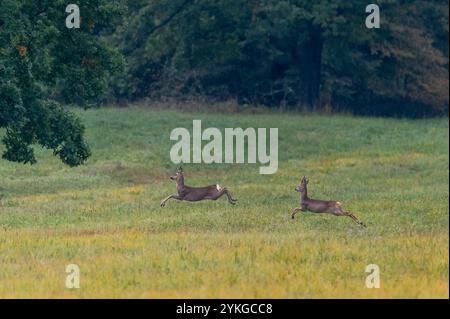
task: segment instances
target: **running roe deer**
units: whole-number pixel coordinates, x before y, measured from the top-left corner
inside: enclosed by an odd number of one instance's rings
[[[225,194],[227,196],[229,203],[233,205],[236,204],[237,199],[233,198],[229,192],[226,187],[222,188],[217,184],[204,187],[192,187],[184,185],[184,176],[183,171],[181,167],[179,167],[175,175],[170,177],[171,180],[175,180],[177,188],[178,194],[174,194],[167,197],[161,201],[160,206],[164,207],[166,202],[171,198],[179,200],[194,201],[200,201],[206,199],[212,200],[216,200]]]
[[[366,225],[357,218],[353,213],[343,210],[341,202],[335,201],[328,201],[309,199],[307,192],[307,185],[309,181],[304,175],[299,185],[295,188],[295,191],[300,192],[300,207],[294,208],[292,215],[292,219],[294,219],[297,212],[301,211],[304,212],[309,211],[315,213],[327,213],[332,214],[336,216],[347,216],[351,218],[358,224],[361,226],[366,227]]]

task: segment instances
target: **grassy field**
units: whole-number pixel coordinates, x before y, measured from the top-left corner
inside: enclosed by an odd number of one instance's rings
[[[75,112],[84,120],[93,154],[86,165],[75,168],[64,166],[46,150],[36,149],[39,164],[32,166],[0,161],[0,297],[44,297],[56,298],[120,297],[157,298],[165,297],[272,298],[412,298],[449,298],[449,119],[401,120],[291,114],[198,114],[147,110],[142,108],[126,109],[108,108]],[[169,132],[176,127],[192,127],[192,119],[201,119],[204,127],[279,127],[279,171],[272,175],[258,175],[258,165],[184,165],[187,185],[196,186],[219,183],[230,188],[239,201],[233,208],[224,198],[217,201],[191,203],[171,201],[163,208],[158,207],[160,200],[175,191],[175,184],[167,178],[177,168],[169,159],[169,151],[174,142],[169,140]],[[298,205],[299,197],[294,189],[303,174],[309,176],[309,195],[314,198],[337,199],[368,225],[366,229],[360,228],[348,218],[300,212],[295,220],[290,219],[290,211]],[[71,263],[79,265],[81,272],[81,289],[67,289],[65,267]],[[378,264],[381,271],[381,289],[365,288],[367,264]]]

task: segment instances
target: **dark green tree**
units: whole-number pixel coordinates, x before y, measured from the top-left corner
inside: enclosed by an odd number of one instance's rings
[[[369,29],[365,27],[367,1],[327,0],[157,0],[150,2],[129,0],[128,5],[130,12],[126,26],[115,34],[115,40],[128,60],[127,77],[117,82],[118,94],[128,99],[173,95],[181,97],[191,94],[203,95],[216,99],[236,98],[240,101],[277,106],[281,104],[294,108],[305,107],[320,109],[350,110],[359,114],[402,115],[419,116],[425,114],[448,113],[448,1],[396,0],[377,1],[381,10],[381,29]]]
[[[65,23],[67,2],[59,0],[0,0],[0,128],[7,129],[3,141],[6,148],[3,154],[4,159],[24,163],[36,163],[32,145],[36,144],[52,150],[65,163],[71,166],[82,164],[90,156],[90,150],[83,136],[84,128],[80,121],[69,111],[61,106],[58,101],[85,106],[96,104],[105,90],[109,74],[120,69],[122,61],[120,56],[105,39],[104,35],[112,32],[121,21],[124,8],[120,1],[92,0],[78,1],[81,14],[81,28],[68,29]]]

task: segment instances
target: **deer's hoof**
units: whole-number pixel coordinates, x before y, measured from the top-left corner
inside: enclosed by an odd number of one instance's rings
[[[165,205],[164,201],[163,203],[162,201],[160,204],[161,207],[164,207]]]

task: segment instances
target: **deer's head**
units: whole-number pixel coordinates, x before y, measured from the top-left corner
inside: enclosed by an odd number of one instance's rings
[[[172,176],[170,176],[170,179],[175,181],[180,182],[184,181],[184,179],[183,170],[181,166],[177,169],[177,170],[176,174]]]
[[[299,185],[295,188],[295,191],[302,193],[306,190],[306,185],[308,184],[309,180],[306,176],[303,176],[301,180]]]

